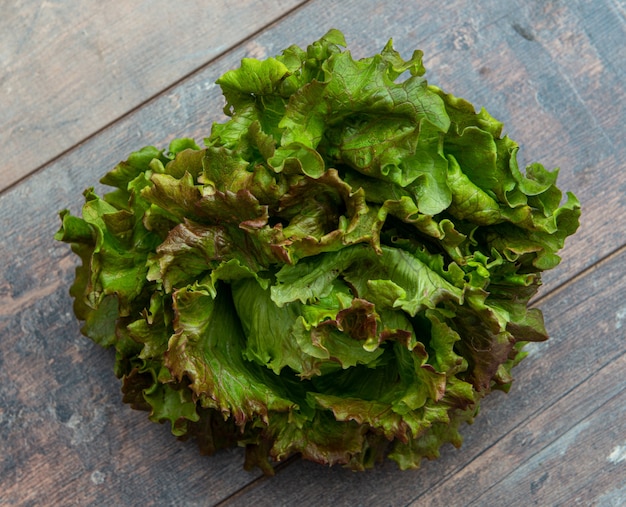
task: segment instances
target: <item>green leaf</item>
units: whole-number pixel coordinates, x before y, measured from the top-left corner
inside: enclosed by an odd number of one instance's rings
[[[227,289],[219,290],[215,299],[209,291],[199,286],[180,289],[173,294],[173,306],[175,314],[174,327],[175,332],[171,337],[165,358],[166,364],[174,377],[180,380],[185,377],[190,379],[190,388],[202,406],[219,410],[225,415],[232,416],[239,426],[258,417],[267,423],[269,411],[285,412],[297,408],[297,403],[290,398],[289,385],[284,386],[269,372],[246,362],[242,355],[244,340],[243,332]]]
[[[289,69],[279,60],[272,58],[260,61],[252,58],[243,58],[239,69],[228,71],[215,82],[225,91],[233,90],[239,93],[260,95],[272,93],[283,78],[289,73]]]

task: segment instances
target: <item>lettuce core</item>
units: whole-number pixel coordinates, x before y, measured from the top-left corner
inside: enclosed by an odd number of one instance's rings
[[[97,343],[116,350],[115,373],[122,379],[123,400],[134,408],[150,411],[153,422],[170,421],[174,436],[196,439],[204,454],[235,445],[246,447],[245,468],[257,466],[271,475],[272,463],[298,453],[309,460],[363,471],[387,455],[403,469],[418,467],[422,458],[436,458],[443,443],[461,446],[460,425],[475,418],[481,398],[495,389],[509,390],[512,367],[522,359],[525,343],[547,339],[540,310],[527,306],[540,284],[541,272],[557,265],[565,239],[577,230],[580,210],[576,196],[556,188],[557,173],[534,163],[522,173],[517,164],[518,144],[502,134],[502,125],[486,111],[426,83],[420,50],[405,62],[389,42],[379,55],[354,61],[340,32],[333,30],[304,50],[294,46],[267,60],[246,59],[218,80],[226,100],[227,122],[214,125],[202,148],[190,139],[175,139],[166,151],[146,146],[104,176],[100,182],[115,188],[101,197],[86,189],[82,218],[61,211],[62,226],[55,238],[68,243],[82,260],[70,291],[83,333]]]

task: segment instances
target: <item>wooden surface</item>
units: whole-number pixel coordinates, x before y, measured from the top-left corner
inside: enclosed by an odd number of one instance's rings
[[[172,3],[161,0],[135,2],[24,1],[2,14],[0,28],[0,244],[0,505],[404,505],[427,506],[626,505],[626,146],[626,4],[621,0],[387,2],[368,0],[257,0]],[[354,56],[367,56],[379,51],[390,37],[405,57],[418,47],[424,51],[429,81],[486,108],[505,124],[505,131],[522,146],[521,159],[561,167],[559,186],[575,192],[583,205],[582,228],[566,245],[561,266],[544,277],[545,284],[535,304],[543,309],[551,340],[531,346],[529,356],[517,368],[511,393],[488,396],[474,425],[463,428],[464,446],[459,450],[444,446],[440,460],[425,463],[419,471],[399,472],[391,461],[363,475],[292,459],[271,480],[242,470],[242,451],[236,448],[209,458],[200,456],[194,444],[178,442],[168,430],[122,404],[111,355],[80,336],[67,293],[77,261],[66,246],[52,240],[59,225],[57,211],[67,207],[78,213],[83,191],[130,152],[148,144],[163,146],[174,137],[189,136],[201,140],[214,120],[221,120],[222,99],[214,80],[245,56],[268,57],[293,43],[305,46],[334,26],[344,31]]]

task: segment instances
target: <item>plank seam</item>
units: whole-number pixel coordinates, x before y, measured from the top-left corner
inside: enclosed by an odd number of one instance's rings
[[[260,27],[241,40],[225,49],[194,69],[174,81],[158,92],[154,94],[132,107],[126,112],[97,129],[90,134],[33,169],[6,187],[0,190],[0,197],[23,183],[24,181],[58,161],[83,145],[109,129],[117,123],[131,116],[138,111],[161,96],[174,89],[186,81],[192,78],[202,72],[211,65],[223,58],[229,53],[243,46],[251,40],[257,37],[274,25],[280,22],[302,8],[313,0],[303,0],[297,5],[286,11],[266,24]]]
[[[623,394],[621,390],[612,395],[582,418],[574,423],[572,426],[539,449],[523,461],[520,465],[520,467],[529,462],[576,427],[595,415],[595,412],[601,409],[606,405],[611,403],[619,396]],[[617,355],[595,372],[577,386],[570,390],[560,399],[564,398],[593,377],[599,374],[614,362],[626,356],[626,351]],[[466,505],[470,506],[483,497],[490,491],[517,471],[514,469],[494,483],[487,489],[471,500],[472,501]]]
[[[598,269],[603,265],[624,253],[626,250],[626,244],[623,244],[608,253],[588,266],[584,268],[552,289],[541,295],[532,301],[532,306],[537,306],[552,298],[556,295],[560,293],[572,284],[585,277],[594,271]]]
[[[560,400],[565,398],[591,379],[595,376],[599,374],[615,361],[626,356],[626,352],[622,352],[612,357],[599,368],[568,390],[556,401],[543,406],[535,411],[519,422],[518,426],[522,426],[528,421],[545,411],[546,407],[550,407]],[[441,485],[452,479],[460,471],[475,461],[497,445],[508,436],[508,433],[503,435],[495,441],[488,447],[484,448],[469,461],[456,469],[451,473],[445,476],[431,487],[427,492],[424,492],[410,500],[404,507],[410,507],[436,487]],[[570,430],[571,428],[555,438],[523,462],[526,462],[537,454],[541,452],[548,446],[552,444]],[[510,474],[507,475],[491,486],[489,489],[493,488]],[[601,404],[606,404],[618,394],[616,394]],[[589,417],[589,415],[579,421],[577,424]],[[474,497],[472,501],[477,500]]]
[[[214,507],[225,507],[237,500],[241,496],[254,489],[262,483],[272,479],[272,477],[261,475],[243,486],[215,504]],[[299,455],[293,455],[278,464],[274,467],[275,473],[279,473],[282,469],[299,460]]]

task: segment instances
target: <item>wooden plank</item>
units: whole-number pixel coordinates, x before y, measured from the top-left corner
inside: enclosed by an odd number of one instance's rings
[[[139,497],[146,503],[168,503],[168,488],[181,495],[180,502],[196,503],[210,489],[207,503],[225,498],[257,476],[240,472],[241,455],[234,451],[208,459],[199,458],[193,444],[178,444],[164,428],[147,422],[144,415],[120,406],[117,382],[110,375],[111,358],[78,335],[66,294],[75,261],[66,247],[51,240],[59,224],[54,211],[67,206],[78,212],[81,192],[132,150],[149,143],[164,146],[173,137],[189,135],[201,140],[220,113],[222,102],[213,81],[244,56],[269,56],[291,43],[306,45],[333,24],[344,30],[356,56],[364,56],[380,49],[391,35],[405,56],[416,47],[424,49],[432,82],[484,106],[508,125],[512,136],[530,149],[524,156],[563,166],[562,184],[576,190],[587,210],[581,236],[569,245],[559,274],[547,280],[551,289],[625,243],[623,223],[613,218],[623,213],[623,145],[609,142],[624,106],[624,87],[617,82],[622,73],[606,42],[622,25],[610,17],[583,20],[581,3],[549,3],[565,10],[546,14],[551,20],[582,31],[572,45],[560,50],[561,39],[549,39],[549,28],[532,36],[543,43],[527,39],[532,12],[540,13],[542,2],[531,2],[534,12],[509,2],[486,2],[476,7],[454,0],[437,7],[363,1],[313,1],[267,31],[260,34],[114,124],[0,196],[0,222],[3,228],[0,258],[9,260],[0,270],[0,366],[6,378],[0,385],[0,434],[4,452],[0,458],[0,498],[20,502],[77,497],[76,503],[131,503],[125,495]],[[507,428],[523,443],[521,427],[556,403],[567,389],[583,389],[581,382],[606,367],[624,340],[617,327],[626,311],[616,306],[624,297],[624,284],[619,269],[623,253],[589,271],[572,286],[542,302],[553,339],[534,348],[534,353],[516,371],[518,379],[509,397],[491,396],[474,426],[466,428],[464,450],[444,449],[442,459],[416,472],[399,473],[392,462],[362,476],[301,462],[286,467],[274,480],[252,486],[238,501],[272,502],[335,499],[338,504],[407,502],[459,473],[497,443]],[[559,63],[559,55],[573,55],[585,49],[602,65],[583,60],[579,69]],[[610,96],[582,86],[591,70],[610,85]],[[602,107],[607,111],[585,135],[578,133]],[[574,365],[559,378],[544,373],[565,364]],[[608,336],[590,350],[584,345],[600,332]],[[554,86],[553,94],[535,102],[534,94]],[[608,138],[600,135],[602,129],[612,133]]]
[[[505,434],[491,447],[457,473],[415,499],[410,505],[446,506],[451,504],[476,505],[522,505],[525,498],[529,505],[591,505],[603,495],[610,495],[621,483],[626,468],[608,459],[612,451],[622,443],[626,430],[626,392],[622,380],[626,359],[626,354],[622,350],[622,354],[594,373],[582,383],[545,410],[534,415],[516,430]],[[581,486],[588,487],[581,504]],[[599,477],[597,471],[604,468],[606,473]]]
[[[626,461],[621,459],[626,431],[626,406],[623,402],[626,392],[623,375],[626,358],[625,322],[626,308],[612,303],[626,299],[626,274],[620,268],[626,260],[625,250],[542,302],[546,318],[553,326],[553,336],[550,341],[530,347],[531,354],[514,371],[516,379],[508,395],[494,394],[486,399],[474,424],[463,429],[464,443],[460,450],[445,446],[438,460],[424,463],[420,470],[399,472],[393,463],[385,463],[376,469],[363,474],[298,461],[283,469],[270,481],[263,480],[232,497],[225,505],[272,505],[287,497],[297,505],[394,505],[435,506],[464,505],[593,505],[595,500],[623,495],[623,480]],[[598,470],[605,472],[599,480]],[[588,492],[580,489],[588,484]]]
[[[458,498],[469,506],[500,505],[562,505],[577,506],[600,505],[619,505],[626,500],[624,481],[626,474],[626,392],[622,376],[626,368],[626,354],[623,354],[597,373],[580,388],[562,399],[552,408],[531,421],[524,428],[524,437],[534,444],[522,447],[522,453],[514,451],[520,447],[513,443],[518,434],[508,435],[482,458],[496,463],[506,463],[506,477],[471,499],[457,494],[453,498],[449,498],[450,487],[434,502],[432,492],[428,493],[428,505],[449,505]],[[540,451],[530,456],[526,449],[540,447],[534,442],[547,440],[554,436],[554,427],[563,432],[575,420],[574,425]],[[479,482],[484,468],[477,462],[462,473],[472,475],[472,481]],[[494,483],[494,477],[489,477],[488,486]]]
[[[222,0],[188,2],[183,5],[165,0],[89,2],[64,2],[27,0],[4,10],[0,24],[0,157],[3,161],[0,171],[1,190],[200,67],[303,2],[303,0],[241,0],[235,3]]]

